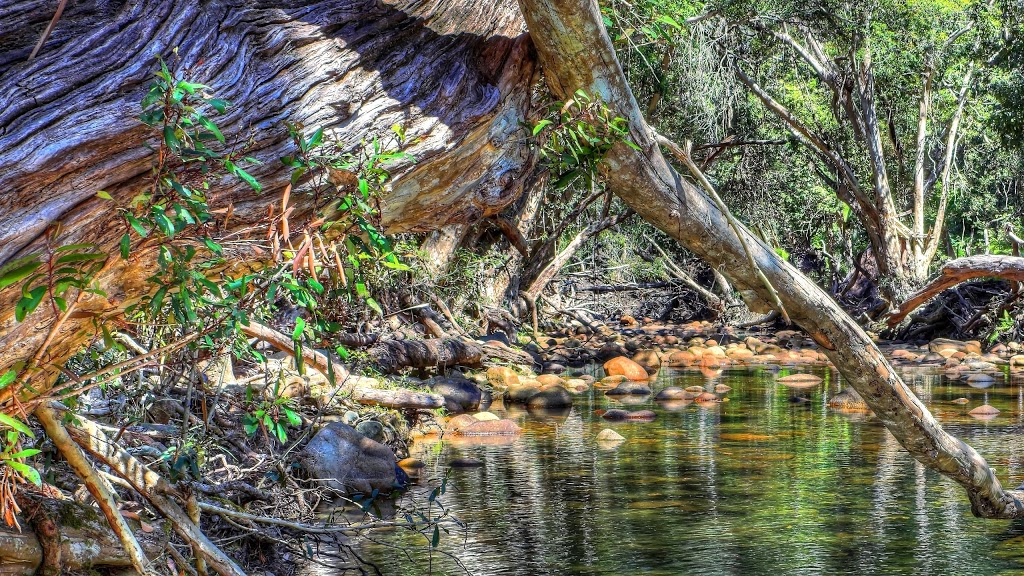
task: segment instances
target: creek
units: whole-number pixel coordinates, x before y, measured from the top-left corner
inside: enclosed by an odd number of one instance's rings
[[[577,575],[642,573],[648,576],[686,574],[1024,574],[1024,523],[975,519],[959,486],[916,463],[872,415],[830,410],[825,401],[843,385],[838,373],[819,367],[809,370],[825,378],[822,384],[810,390],[791,390],[775,381],[790,372],[761,368],[731,368],[712,378],[698,370],[662,369],[652,388],[727,385],[732,387],[721,404],[660,404],[651,397],[633,398],[629,407],[605,396],[598,387],[579,395],[568,415],[540,415],[509,409],[524,430],[515,440],[418,442],[411,454],[427,463],[418,484],[404,497],[426,511],[428,492],[449,472],[448,490],[439,499],[466,527],[446,523],[437,549],[431,550],[428,537],[405,530],[381,533],[355,543],[357,552],[386,574]],[[1024,382],[1006,375],[983,390],[946,377],[939,368],[902,368],[904,379],[948,430],[981,451],[1004,483],[1013,486],[1024,476]],[[610,423],[594,412],[612,407],[655,410],[657,419],[648,423]],[[966,412],[985,402],[1002,411],[990,420],[977,420]],[[594,437],[608,427],[627,438],[618,445],[597,444]],[[482,467],[448,468],[453,458],[477,458]],[[600,365],[584,369],[600,378]],[[341,567],[320,574],[345,573]]]

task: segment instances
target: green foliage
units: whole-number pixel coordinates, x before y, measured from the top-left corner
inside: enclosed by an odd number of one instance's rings
[[[611,147],[620,142],[632,147],[637,148],[629,139],[629,125],[626,119],[615,115],[600,99],[594,99],[582,90],[577,90],[573,98],[564,103],[551,104],[548,117],[537,122],[532,128],[532,134],[541,143],[540,152],[553,173],[553,181],[556,188],[565,187],[579,178],[589,182],[594,179],[597,165]]]
[[[246,388],[246,413],[243,417],[243,424],[245,432],[251,436],[261,431],[267,439],[273,437],[283,444],[288,440],[288,427],[301,427],[302,420],[292,403],[291,399],[282,395],[281,391],[282,377],[277,377],[274,382],[273,393],[270,398],[266,398],[262,393],[254,390],[251,386]]]

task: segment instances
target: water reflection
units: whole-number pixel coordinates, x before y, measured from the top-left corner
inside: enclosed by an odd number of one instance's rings
[[[875,418],[837,413],[826,407],[827,397],[843,388],[839,375],[822,368],[813,371],[824,379],[822,386],[792,391],[774,381],[788,373],[752,368],[712,372],[663,370],[653,388],[729,385],[728,402],[664,404],[645,396],[643,408],[658,412],[654,423],[609,423],[593,412],[622,405],[596,390],[579,396],[569,414],[510,413],[524,428],[523,436],[511,444],[445,443],[439,450],[426,444],[416,447],[427,466],[422,477],[440,479],[450,459],[469,456],[485,462],[481,468],[455,470],[444,502],[469,528],[442,538],[441,548],[457,557],[470,573],[483,575],[698,574],[1006,574],[1024,572],[1024,527],[1010,522],[974,519],[961,488],[914,462]],[[997,378],[994,386],[980,390],[946,378],[939,370],[907,370],[906,381],[951,432],[970,441],[990,462],[1006,485],[1019,483],[1024,453],[1020,423],[1024,397],[1019,381]],[[360,554],[378,565],[383,574],[428,574],[426,541],[420,536],[398,531],[377,537],[388,544],[358,543]],[[434,553],[431,570],[439,575],[463,573],[454,561]],[[986,401],[1002,411],[993,421],[977,421],[967,412]],[[598,446],[594,439],[603,428],[611,428],[628,439],[617,446]],[[412,497],[420,497],[431,487],[427,479]],[[970,400],[965,406],[951,402],[961,396]],[[405,547],[409,554],[395,553],[394,545]]]

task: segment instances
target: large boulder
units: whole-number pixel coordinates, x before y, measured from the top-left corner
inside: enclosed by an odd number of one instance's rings
[[[644,368],[635,362],[623,356],[619,356],[604,363],[603,368],[608,376],[623,376],[632,381],[644,381],[648,379],[648,373]]]
[[[365,437],[350,426],[341,422],[331,422],[316,434],[299,456],[299,462],[311,478],[321,481],[333,489],[349,493],[354,492],[368,493],[374,490],[388,491],[396,484],[396,457],[392,450],[384,445]]]

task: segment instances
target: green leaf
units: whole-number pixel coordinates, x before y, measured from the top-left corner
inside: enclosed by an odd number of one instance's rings
[[[210,238],[206,236],[203,240],[207,248],[217,255],[221,255],[223,251],[221,246]]]
[[[204,116],[199,114],[196,115],[196,120],[214,136],[220,143],[224,143],[225,139],[217,125]]]
[[[15,317],[18,322],[23,321],[27,315],[31,314],[38,306],[46,292],[46,286],[40,286],[31,290],[19,300],[15,307]]]
[[[293,411],[289,409],[285,408],[283,411],[289,423],[293,426],[297,427],[301,426],[302,422],[301,417]]]
[[[129,233],[125,233],[122,237],[119,244],[120,248],[120,252],[122,259],[127,260],[130,254],[131,242],[131,238]]]
[[[107,192],[102,190],[101,190],[96,193],[96,196],[102,199],[109,200],[113,200],[112,196]]]
[[[538,122],[533,128],[532,133],[533,136],[537,136],[546,126],[553,124],[551,120],[547,119],[543,119]]]
[[[0,377],[0,389],[4,388],[11,384],[16,379],[17,375],[17,371],[13,369],[10,369],[1,376]]]
[[[366,299],[366,304],[372,309],[382,316],[383,316],[383,311],[379,304],[372,298],[368,297]]]
[[[41,262],[36,261],[16,267],[10,269],[0,277],[0,290],[25,278],[32,274],[35,270],[41,266]]]
[[[35,438],[35,436],[29,427],[25,423],[6,414],[7,413],[0,412],[0,423],[21,433],[31,438]]]
[[[431,541],[431,548],[437,548],[440,542],[440,532],[439,527],[435,524],[433,534]]]
[[[145,227],[140,220],[133,215],[126,212],[125,216],[132,228],[143,238],[147,237],[149,233]]]
[[[87,261],[101,260],[106,258],[106,254],[93,252],[87,252],[81,253],[77,253],[67,254],[58,258],[56,264],[62,264]]]
[[[231,105],[229,101],[221,99],[212,99],[207,102],[212,107],[219,113],[224,113],[227,108]]]
[[[166,125],[163,129],[163,136],[164,142],[172,151],[176,151],[180,149],[181,143],[176,134],[174,126],[170,125]]]
[[[13,469],[20,473],[35,485],[40,486],[41,484],[41,479],[37,470],[23,463],[10,460],[6,460],[5,463]]]
[[[26,458],[40,454],[42,451],[38,449],[30,448],[29,449],[25,449],[10,455],[9,458],[15,459]]]

